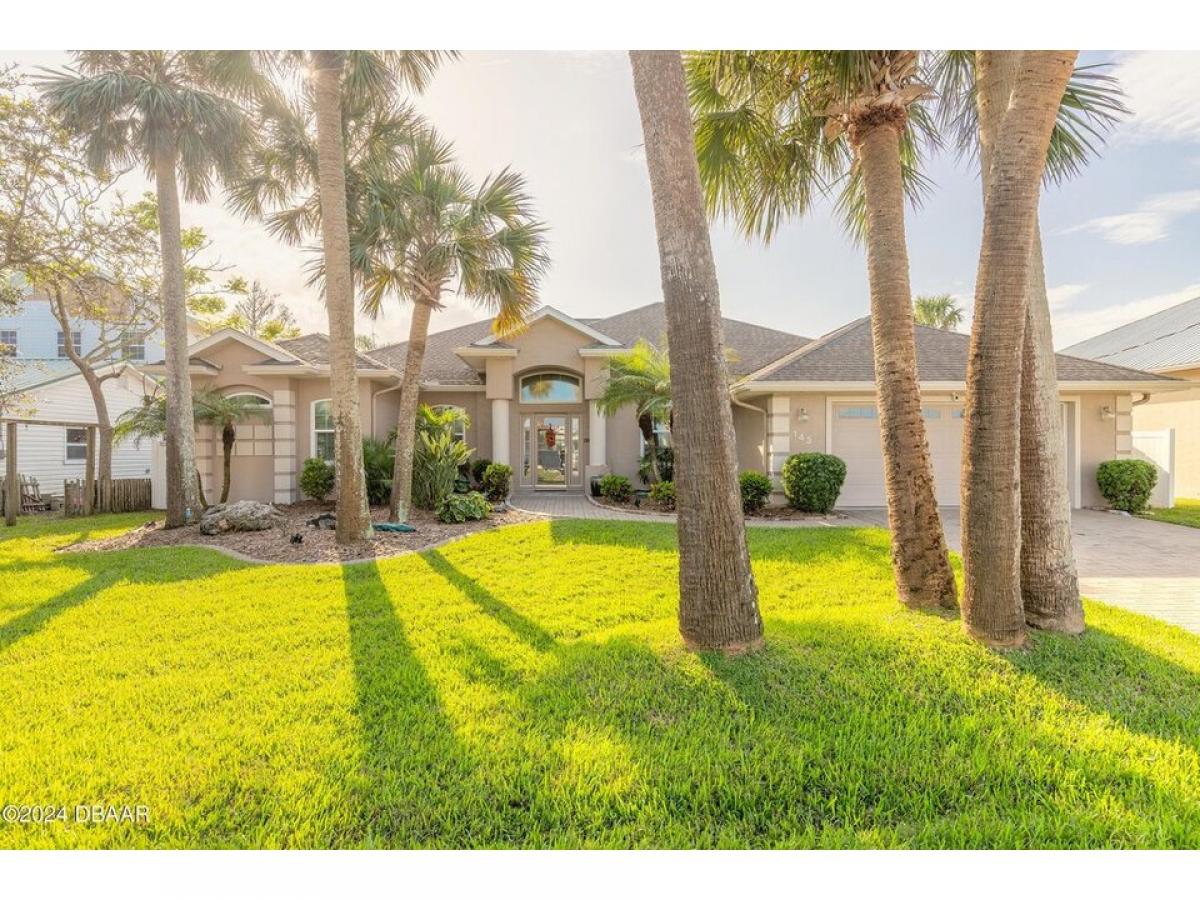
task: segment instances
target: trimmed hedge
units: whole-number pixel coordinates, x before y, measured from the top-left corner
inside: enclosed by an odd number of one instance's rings
[[[316,501],[323,502],[332,491],[335,483],[335,471],[333,466],[328,464],[322,459],[313,457],[305,459],[299,479],[299,485],[302,492],[307,496]]]
[[[1157,471],[1151,463],[1136,459],[1107,460],[1097,467],[1097,484],[1102,495],[1112,508],[1138,514],[1146,508],[1157,481]]]
[[[833,455],[821,453],[803,453],[790,456],[782,468],[782,479],[784,491],[790,505],[799,510],[825,514],[833,509],[845,479],[846,469],[844,461]]]
[[[614,502],[624,503],[629,501],[632,495],[632,485],[629,479],[623,475],[607,474],[601,478],[599,484],[601,496]]]
[[[772,491],[773,486],[769,477],[756,471],[745,471],[739,474],[739,483],[743,513],[752,514],[761,510],[766,504]]]

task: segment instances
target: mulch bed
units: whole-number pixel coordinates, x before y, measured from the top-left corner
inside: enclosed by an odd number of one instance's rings
[[[758,512],[745,516],[748,521],[834,521],[846,519],[845,515],[836,511],[826,514],[803,512],[788,506],[769,506]],[[604,498],[588,498],[600,506],[625,513],[655,515],[674,515],[674,509],[644,497],[636,507],[633,501],[625,503],[616,503]]]
[[[413,509],[408,521],[417,531],[406,533],[376,532],[371,540],[344,546],[336,545],[334,530],[307,526],[307,521],[333,508],[325,504],[303,502],[276,507],[285,518],[280,526],[266,531],[233,533],[211,536],[202,535],[196,525],[167,530],[158,522],[153,522],[114,537],[77,543],[58,549],[62,552],[116,551],[133,548],[189,545],[214,547],[264,562],[302,563],[330,563],[388,557],[423,549],[469,534],[509,525],[541,520],[546,517],[522,511],[496,509],[488,519],[458,524],[441,523],[432,512]],[[373,521],[387,521],[387,507],[371,509]],[[302,542],[294,545],[291,541],[294,534],[302,535]]]

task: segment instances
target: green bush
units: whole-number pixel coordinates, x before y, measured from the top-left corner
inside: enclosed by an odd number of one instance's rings
[[[790,456],[785,462],[782,472],[783,489],[790,505],[797,509],[807,512],[827,513],[833,509],[847,474],[845,464],[839,457],[822,453],[804,453]]]
[[[333,490],[335,482],[335,468],[321,459],[316,457],[305,459],[299,479],[300,488],[304,495],[318,501],[324,501]]]
[[[623,475],[607,474],[600,479],[600,490],[601,496],[614,502],[623,503],[628,502],[632,495],[632,485],[629,479]]]
[[[769,477],[756,471],[745,471],[739,474],[739,483],[743,513],[752,514],[761,510],[767,503],[773,488],[772,482]]]
[[[484,475],[487,469],[492,463],[491,459],[482,458],[478,458],[471,463],[470,471],[474,484],[482,486]]]
[[[510,492],[512,476],[512,469],[509,465],[500,463],[490,463],[483,472],[481,480],[481,485],[486,498],[493,502],[500,502],[506,500]]]
[[[1097,470],[1097,484],[1102,495],[1112,508],[1133,513],[1141,512],[1147,505],[1157,481],[1157,471],[1152,464],[1143,460],[1131,459],[1102,461]]]
[[[674,482],[665,480],[651,485],[649,489],[649,498],[654,501],[669,509],[674,509],[676,496]]]
[[[490,514],[492,507],[481,493],[474,491],[462,494],[455,493],[449,495],[443,500],[438,509],[438,518],[444,523],[461,523],[474,520],[482,520]]]
[[[419,429],[416,435],[413,465],[412,498],[414,505],[421,509],[438,510],[444,500],[454,492],[460,466],[469,458],[470,450],[464,442],[455,439],[445,430],[428,431]]]
[[[659,475],[663,481],[673,481],[674,453],[671,447],[661,447],[658,455]],[[653,479],[653,471],[651,465],[650,450],[648,446],[639,462],[638,473],[639,478],[643,484],[649,484]]]
[[[363,438],[363,458],[366,487],[369,503],[376,506],[388,504],[390,498],[395,459],[395,453],[391,444],[371,437]]]

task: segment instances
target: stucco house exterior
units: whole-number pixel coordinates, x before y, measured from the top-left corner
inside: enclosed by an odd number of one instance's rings
[[[598,413],[605,360],[630,348],[640,338],[659,343],[666,331],[664,307],[661,302],[603,318],[577,318],[544,306],[521,334],[500,340],[487,320],[431,334],[422,375],[421,403],[464,408],[471,420],[464,438],[477,455],[512,465],[516,490],[584,490],[591,476],[613,471],[635,479],[643,441],[632,409],[607,418]],[[813,450],[833,452],[847,461],[848,475],[840,506],[878,506],[884,503],[869,321],[864,317],[816,340],[763,326],[725,319],[724,337],[731,354],[731,395],[740,467],[778,475],[788,454]],[[220,331],[190,346],[193,384],[257,396],[274,409],[272,423],[240,426],[233,464],[232,496],[284,503],[299,499],[297,473],[307,456],[332,457],[327,338],[316,333],[270,345],[233,331]],[[1132,397],[1178,387],[1172,378],[1099,362],[1059,357],[1073,504],[1083,506],[1102,502],[1093,482],[1100,461],[1130,453]],[[918,355],[940,501],[957,505],[968,336],[918,327]],[[396,423],[405,343],[358,354],[363,432],[383,439]],[[219,467],[219,442],[204,428],[196,435],[199,466],[208,490]]]
[[[1173,473],[1175,497],[1200,498],[1200,301],[1198,297],[1073,345],[1063,352],[1104,362],[1137,368],[1194,382],[1185,389],[1163,393],[1152,393],[1134,400],[1133,423],[1137,432],[1174,431]]]

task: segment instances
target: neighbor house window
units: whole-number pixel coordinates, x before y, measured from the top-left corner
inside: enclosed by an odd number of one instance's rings
[[[64,359],[68,356],[66,348],[66,337],[64,332],[60,331],[57,334],[57,356]],[[71,345],[77,355],[82,355],[81,331],[73,331],[70,332],[71,338]]]
[[[440,405],[433,407],[435,412],[442,413],[453,410],[461,414],[459,418],[455,419],[451,425],[450,433],[453,440],[465,442],[466,437],[465,418],[465,410],[461,407],[450,405]]]
[[[334,424],[331,400],[326,399],[313,402],[313,432],[312,455],[330,463],[334,462]]]
[[[120,350],[121,358],[134,361],[144,361],[145,357],[145,347],[144,336],[138,332],[125,331],[121,337],[121,348]]]
[[[579,377],[560,373],[541,373],[523,377],[521,381],[520,394],[520,403],[575,403],[581,401],[581,386]]]
[[[87,455],[87,447],[86,428],[66,428],[66,449],[65,458],[67,462],[86,461]]]
[[[18,336],[16,330],[0,330],[0,352],[4,355],[16,355],[18,348]]]

